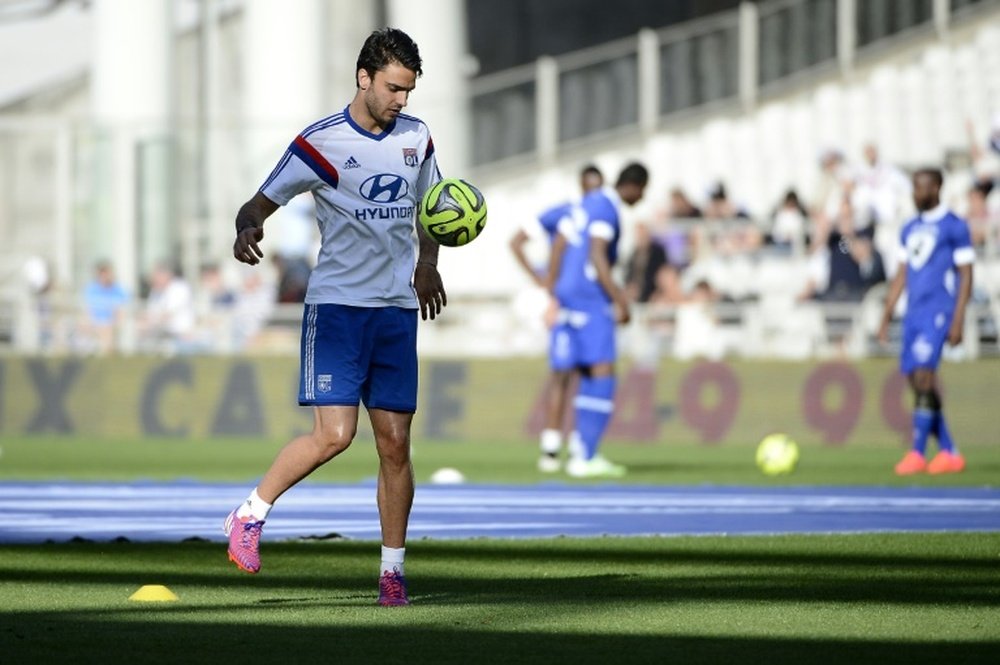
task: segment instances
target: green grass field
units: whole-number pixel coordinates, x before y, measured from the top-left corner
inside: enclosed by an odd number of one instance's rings
[[[220,545],[199,543],[173,545],[79,544],[0,548],[0,653],[6,663],[229,662],[234,656],[246,663],[326,662],[459,663],[613,663],[838,662],[891,664],[995,662],[1000,649],[1000,536],[990,534],[718,538],[623,538],[527,540],[422,541],[410,544],[408,568],[414,603],[408,609],[374,607],[374,544],[353,542],[268,544],[264,571],[255,577],[240,573],[226,562]],[[135,603],[126,599],[140,584],[166,583],[181,599],[171,603]]]
[[[630,472],[621,482],[634,484],[669,485],[715,484],[761,485],[996,486],[1000,481],[1000,445],[969,446],[963,451],[969,461],[966,473],[950,476],[897,478],[891,471],[905,449],[887,446],[855,447],[804,446],[796,473],[778,477],[763,476],[753,465],[753,446],[704,446],[688,442],[639,445],[611,441],[602,449],[607,456],[628,466]],[[171,439],[95,441],[61,437],[6,437],[0,444],[0,479],[38,480],[51,479],[87,480],[184,479],[249,482],[261,476],[283,442],[257,439]],[[427,481],[435,469],[447,466],[460,469],[470,482],[532,483],[555,480],[571,482],[567,475],[549,476],[535,471],[537,448],[531,441],[470,444],[418,441],[414,445],[413,460],[418,481]],[[324,482],[354,482],[375,476],[377,465],[373,442],[361,439],[331,463],[317,471],[309,480]]]
[[[377,542],[264,542],[264,571],[255,577],[241,573],[226,561],[223,546],[209,543],[141,544],[122,542],[0,546],[0,663],[304,662],[479,663],[725,663],[730,662],[995,663],[1000,655],[1000,533],[954,533],[740,537],[418,540],[408,544],[407,570],[414,604],[408,608],[376,608]],[[675,486],[710,484],[769,485],[995,486],[1000,475],[1000,451],[996,446],[967,448],[969,471],[958,476],[899,479],[890,473],[900,448],[804,448],[800,468],[788,477],[766,478],[752,466],[752,446],[707,447],[688,444],[641,446],[610,443],[605,453],[631,467],[626,482]],[[0,480],[29,479],[122,480],[192,478],[252,483],[270,462],[278,444],[256,440],[91,442],[74,439],[4,438],[0,460]],[[440,466],[459,467],[471,481],[531,483],[552,479],[534,471],[535,446],[527,443],[467,446],[451,443],[418,443],[413,454],[419,482]],[[361,441],[313,478],[323,482],[355,482],[375,475],[375,457],[371,442]],[[127,597],[143,584],[165,584],[181,597],[178,603],[136,603]]]

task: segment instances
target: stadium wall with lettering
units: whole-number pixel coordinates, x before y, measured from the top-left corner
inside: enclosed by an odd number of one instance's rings
[[[287,358],[223,358],[179,357],[98,359],[0,358],[0,435],[59,435],[107,438],[163,438],[263,437],[281,440],[312,428],[311,410],[296,405],[298,361]],[[773,430],[789,432],[805,445],[898,445],[908,437],[911,398],[893,360],[872,360],[858,363],[796,363],[774,362],[679,363],[665,360],[658,368],[622,367],[616,413],[609,438],[638,445],[666,445],[695,442],[705,445],[750,444]],[[510,359],[501,361],[429,361],[422,364],[418,415],[413,429],[415,438],[481,443],[533,441],[542,424],[547,371],[543,360]],[[984,445],[997,442],[990,414],[995,410],[1000,361],[944,365],[940,385],[953,432],[963,445]],[[359,434],[370,436],[363,417]]]

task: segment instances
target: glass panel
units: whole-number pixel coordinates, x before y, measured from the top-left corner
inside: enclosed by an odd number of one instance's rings
[[[738,28],[734,25],[687,38],[665,43],[660,48],[661,72],[660,111],[664,114],[698,106],[713,101],[734,97],[738,92]]]
[[[857,11],[858,47],[868,45],[880,39],[929,22],[933,21],[933,0],[866,0],[857,3]]]
[[[762,10],[759,22],[759,51],[760,83],[764,85],[836,57],[836,0],[810,0],[773,11]]]
[[[478,165],[533,151],[535,147],[535,84],[533,81],[506,89],[473,97],[471,105],[474,136],[472,155],[473,164]]]
[[[559,135],[562,142],[638,123],[638,110],[637,55],[631,54],[605,62],[561,73],[559,86],[560,122]]]

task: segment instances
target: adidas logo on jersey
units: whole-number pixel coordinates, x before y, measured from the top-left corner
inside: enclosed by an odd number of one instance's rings
[[[344,164],[344,168],[347,169],[359,168],[361,167],[360,163],[356,160],[354,156],[350,156],[348,160]]]

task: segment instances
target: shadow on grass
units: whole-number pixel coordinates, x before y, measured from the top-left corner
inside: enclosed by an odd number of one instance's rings
[[[893,642],[878,640],[829,640],[604,634],[598,625],[592,633],[568,634],[491,629],[489,625],[467,625],[462,622],[410,624],[388,613],[411,612],[411,608],[373,609],[373,614],[382,613],[367,625],[343,622],[333,613],[326,625],[314,626],[264,624],[250,627],[237,623],[152,622],[98,621],[86,615],[43,613],[20,615],[0,628],[0,652],[9,663],[71,662],[110,665],[117,663],[224,663],[236,661],[261,665],[268,663],[332,662],[337,663],[476,663],[560,664],[681,663],[688,665],[728,663],[841,663],[881,665],[927,663],[994,663],[999,642],[947,643],[939,641]]]
[[[410,547],[410,593],[427,594],[434,605],[553,605],[586,603],[609,608],[622,603],[657,606],[700,601],[821,603],[866,602],[900,606],[916,605],[1000,607],[1000,571],[994,555],[1000,538],[983,535],[952,542],[943,537],[929,538],[927,552],[919,556],[878,552],[827,553],[822,537],[815,539],[811,548],[765,539],[743,539],[731,550],[691,545],[701,541],[658,539],[640,548],[635,540],[599,539],[586,540],[425,542]],[[263,546],[264,571],[256,576],[242,573],[225,560],[224,545],[199,543],[176,545],[115,543],[0,547],[0,555],[20,554],[16,557],[0,556],[0,598],[4,584],[117,585],[128,589],[153,580],[178,587],[247,591],[249,602],[278,605],[293,603],[368,604],[373,601],[377,544],[356,542],[324,543],[274,543]],[[967,556],[943,553],[965,546]],[[889,538],[881,547],[910,541]],[[24,565],[32,555],[38,564]],[[720,547],[731,541],[716,539]]]

